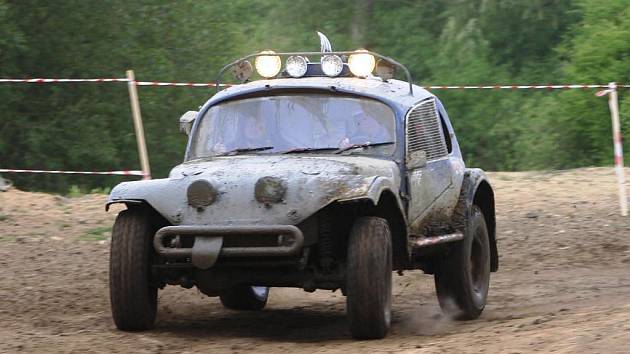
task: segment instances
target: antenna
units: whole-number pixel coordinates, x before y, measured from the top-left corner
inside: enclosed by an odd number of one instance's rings
[[[322,33],[321,32],[317,31],[317,33],[320,39],[321,52],[332,52],[332,47],[330,42],[328,38]]]

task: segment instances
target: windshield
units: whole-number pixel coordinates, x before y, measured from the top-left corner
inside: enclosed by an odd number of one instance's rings
[[[383,103],[370,99],[320,94],[300,94],[249,98],[223,103],[210,108],[200,121],[193,138],[190,159],[234,153],[254,153],[259,154],[308,152],[312,151],[331,152],[358,144],[365,144],[359,148],[347,150],[351,153],[358,153],[388,155],[394,151],[395,127],[395,119],[393,110]]]

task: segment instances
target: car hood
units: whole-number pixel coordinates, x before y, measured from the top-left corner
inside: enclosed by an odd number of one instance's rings
[[[122,182],[112,190],[108,203],[124,200],[144,200],[174,225],[208,225],[297,224],[332,202],[368,197],[377,201],[381,189],[390,188],[397,196],[400,183],[399,167],[394,161],[355,155],[343,156],[301,155],[243,155],[186,162],[174,168],[168,178],[149,181]],[[213,203],[203,208],[196,208],[188,205],[187,190],[190,184],[199,180],[205,180],[213,186],[217,193]],[[280,182],[284,191],[280,199],[272,202],[262,202],[256,196],[257,184],[264,187],[267,181]]]

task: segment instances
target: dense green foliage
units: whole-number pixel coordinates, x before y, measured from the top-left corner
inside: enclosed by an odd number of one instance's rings
[[[39,0],[0,0],[0,77],[123,77],[126,69],[134,69],[138,80],[213,82],[219,67],[239,56],[264,49],[285,50],[319,50],[316,29],[328,34],[334,49],[343,50],[364,47],[386,54],[408,65],[418,84],[573,83],[630,83],[630,0],[442,0],[393,1],[379,0],[358,0],[342,2],[331,0],[256,1],[244,0],[217,1],[109,0],[68,0],[47,2]],[[492,91],[438,91],[455,126],[468,164],[491,170],[545,169],[612,164],[612,146],[607,99],[594,97],[594,91]],[[0,121],[0,167],[17,168],[95,170],[137,169],[139,165],[125,84],[71,84],[51,85],[1,84],[2,117]],[[159,178],[182,159],[186,139],[176,131],[179,114],[194,109],[212,95],[213,89],[140,87],[140,97],[153,175]],[[33,175],[7,175],[23,188],[65,191],[74,183],[86,189],[118,183],[117,177]],[[629,94],[620,90],[622,129],[628,131]]]

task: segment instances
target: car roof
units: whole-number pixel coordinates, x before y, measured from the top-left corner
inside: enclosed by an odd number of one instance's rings
[[[285,78],[265,80],[258,80],[243,84],[231,86],[217,93],[205,104],[207,106],[242,95],[251,94],[262,91],[271,90],[309,89],[341,92],[351,94],[355,94],[388,101],[397,104],[403,108],[409,108],[418,102],[434,96],[433,94],[421,87],[413,84],[413,96],[409,92],[409,82],[391,79],[386,82],[376,77],[365,78],[347,77],[308,77],[304,78]]]

